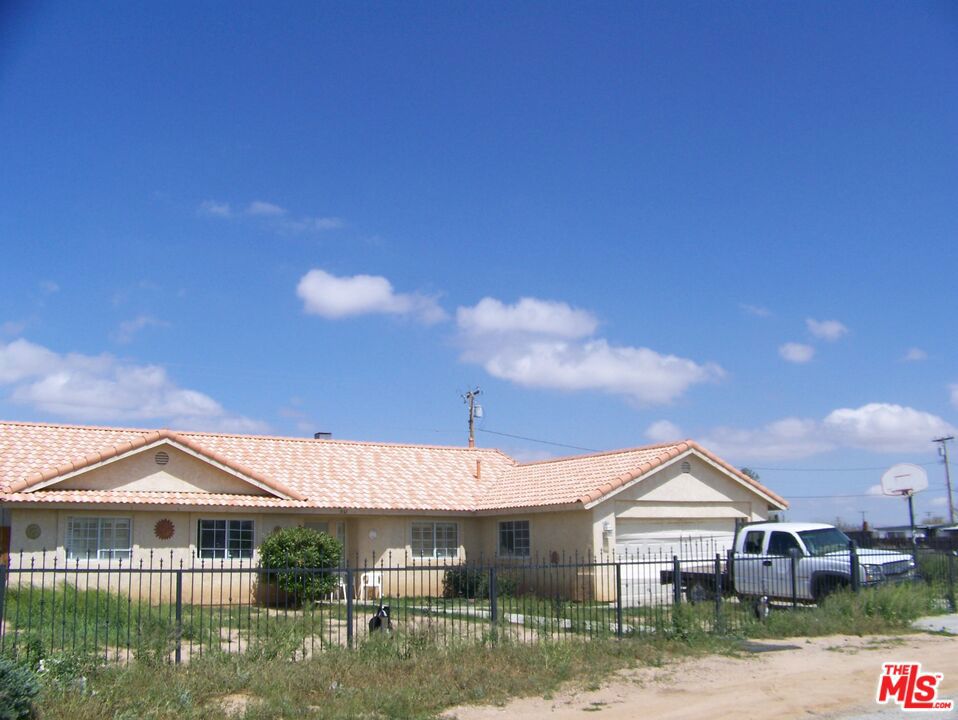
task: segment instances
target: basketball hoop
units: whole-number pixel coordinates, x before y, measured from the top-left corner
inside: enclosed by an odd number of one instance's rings
[[[913,497],[915,493],[927,489],[928,484],[926,471],[922,467],[912,464],[903,463],[892,466],[882,475],[881,482],[883,493],[890,496],[897,496],[906,498],[908,503],[912,548],[916,548],[917,542],[914,518]]]

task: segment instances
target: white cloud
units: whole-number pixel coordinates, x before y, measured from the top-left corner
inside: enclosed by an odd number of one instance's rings
[[[956,433],[956,428],[938,416],[906,406],[884,403],[870,403],[857,408],[842,408],[834,410],[821,420],[802,418],[785,418],[758,428],[746,429],[719,427],[706,434],[702,443],[722,455],[744,461],[776,459],[794,459],[843,448],[862,449],[882,453],[920,452],[929,451],[933,436]]]
[[[927,352],[920,348],[914,347],[908,349],[903,358],[904,361],[911,362],[923,361],[928,358]]]
[[[245,211],[247,215],[274,217],[286,215],[286,209],[272,203],[257,200],[250,203],[247,207]]]
[[[463,347],[462,360],[482,365],[489,374],[524,386],[568,390],[595,390],[625,396],[641,404],[661,404],[670,402],[694,384],[718,379],[724,376],[722,369],[715,364],[703,364],[671,355],[663,355],[644,347],[612,346],[603,338],[589,338],[599,323],[591,313],[573,308],[562,302],[525,298],[510,306],[492,298],[484,298],[475,307],[457,309],[457,322]]]
[[[305,312],[333,319],[369,314],[390,314],[411,316],[426,324],[432,324],[445,319],[446,314],[438,304],[435,298],[415,293],[396,293],[388,279],[381,276],[361,275],[338,277],[319,269],[313,269],[306,273],[297,284],[297,295],[303,300]]]
[[[0,385],[9,386],[11,401],[65,419],[84,422],[128,422],[157,421],[186,429],[238,431],[261,431],[267,429],[263,423],[227,412],[218,402],[204,393],[179,386],[169,378],[164,368],[156,365],[138,365],[122,361],[109,354],[94,356],[75,353],[59,354],[23,338],[6,344],[0,343]]]
[[[140,331],[149,327],[165,327],[169,323],[148,315],[140,315],[135,318],[120,323],[117,329],[111,336],[117,343],[124,344],[130,343]]]
[[[779,353],[782,358],[789,362],[799,364],[803,364],[811,361],[815,353],[815,349],[809,345],[793,342],[788,342],[779,347]]]
[[[345,222],[341,218],[335,217],[313,217],[308,216],[297,219],[284,218],[277,226],[283,231],[291,233],[322,232],[341,228],[345,226]]]
[[[714,429],[705,436],[702,441],[705,446],[723,456],[746,460],[791,459],[804,457],[834,449],[834,444],[824,435],[819,424],[813,420],[790,417],[778,420],[761,427],[752,429],[736,428],[722,426]]]
[[[770,310],[762,306],[758,306],[745,303],[740,303],[739,306],[744,312],[755,317],[764,318],[768,318],[772,314]]]
[[[934,498],[930,500],[930,505],[934,507],[948,507],[948,500],[947,496],[940,496]]]
[[[594,334],[599,322],[593,314],[587,311],[573,308],[562,302],[541,300],[533,298],[521,298],[515,305],[507,305],[494,298],[485,297],[474,307],[460,307],[457,311],[457,323],[464,332],[472,334],[501,333],[524,333],[571,339],[586,337]]]
[[[49,280],[44,280],[39,283],[39,287],[42,292],[47,295],[55,294],[60,290],[60,286],[55,281]]]
[[[930,451],[932,437],[954,433],[955,428],[938,416],[901,405],[882,403],[869,403],[859,408],[853,409],[844,408],[833,411],[824,419],[823,424],[828,434],[843,446],[860,448],[880,452]]]
[[[950,401],[953,406],[958,407],[958,383],[949,385]]]
[[[228,218],[232,217],[232,210],[229,203],[206,200],[201,203],[199,207],[200,214],[222,218]]]
[[[280,233],[298,234],[312,232],[323,232],[344,227],[346,222],[339,217],[327,216],[310,216],[292,217],[287,209],[277,204],[262,200],[254,200],[240,210],[234,211],[230,203],[207,200],[199,205],[199,214],[226,219],[245,216],[261,223],[266,227]]]
[[[680,428],[675,424],[667,420],[659,420],[649,425],[645,432],[646,438],[655,443],[662,443],[681,439],[685,437]]]
[[[805,322],[810,333],[817,338],[832,342],[836,341],[848,333],[848,328],[842,323],[836,320],[827,320],[819,321],[808,317]]]

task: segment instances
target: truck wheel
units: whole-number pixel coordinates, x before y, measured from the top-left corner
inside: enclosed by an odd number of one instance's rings
[[[693,605],[699,603],[704,602],[712,598],[712,594],[701,582],[694,582],[686,588],[686,597],[688,602]]]
[[[817,605],[821,605],[826,598],[833,593],[848,587],[848,581],[843,578],[831,576],[827,576],[818,579],[815,583],[813,591],[813,597]]]

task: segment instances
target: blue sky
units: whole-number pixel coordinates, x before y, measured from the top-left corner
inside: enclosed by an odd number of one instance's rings
[[[943,470],[930,439],[958,426],[958,377],[954,337],[958,219],[958,11],[950,3],[482,3],[44,3],[0,4],[0,418],[304,434],[323,429],[341,438],[456,444],[466,441],[462,391],[481,385],[485,412],[478,440],[529,460],[575,450],[492,433],[505,433],[597,450],[693,436],[737,465],[757,467],[765,483],[792,500],[794,519],[905,521],[904,502],[869,496],[884,467],[902,460],[926,465],[932,486],[915,501],[920,515],[945,513]]]

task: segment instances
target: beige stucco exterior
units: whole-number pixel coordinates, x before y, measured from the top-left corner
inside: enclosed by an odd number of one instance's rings
[[[233,518],[253,520],[254,547],[277,528],[325,522],[333,535],[338,523],[344,523],[347,564],[353,571],[356,590],[364,573],[378,573],[383,595],[441,595],[444,565],[495,561],[500,567],[535,564],[521,573],[520,592],[532,591],[582,600],[612,600],[616,597],[613,566],[582,568],[587,561],[614,562],[617,526],[622,523],[653,523],[676,519],[726,523],[732,529],[736,522],[767,519],[769,504],[760,494],[708,459],[688,452],[591,505],[557,509],[543,507],[493,513],[392,513],[332,510],[305,511],[167,506],[58,507],[10,506],[4,512],[9,519],[13,567],[47,566],[76,568],[165,567],[229,566],[231,561],[198,560],[198,524],[201,519]],[[170,446],[167,450],[177,462],[158,466],[152,452],[137,453],[65,478],[57,487],[84,490],[142,489],[255,495],[267,492],[222,467]],[[132,560],[118,561],[98,560],[66,561],[65,541],[70,516],[110,516],[130,518],[132,525]],[[184,577],[184,594],[194,602],[223,603],[247,601],[258,585],[253,573],[237,573],[225,575],[189,574]],[[453,522],[457,524],[459,545],[455,557],[439,559],[412,556],[412,527],[415,522]],[[129,576],[114,573],[106,579],[115,590],[167,597],[174,591],[168,575]],[[530,556],[505,558],[498,547],[500,521],[529,522]],[[155,534],[158,521],[168,520],[174,525],[174,536],[163,540]],[[76,575],[70,582],[90,582],[94,575]],[[40,534],[26,530],[35,524]]]

